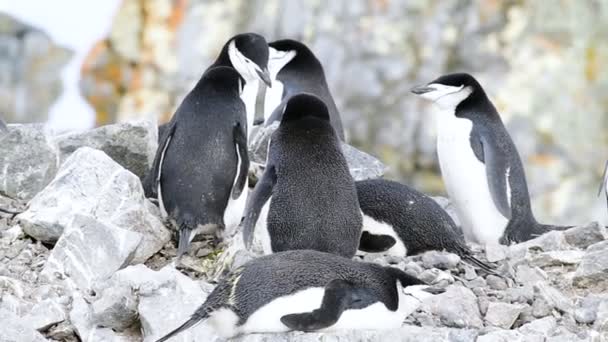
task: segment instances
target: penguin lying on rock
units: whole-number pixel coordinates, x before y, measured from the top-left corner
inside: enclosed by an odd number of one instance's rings
[[[332,331],[346,329],[391,329],[399,327],[410,312],[404,304],[405,290],[419,296],[427,296],[443,292],[443,289],[431,288],[422,281],[396,268],[355,261],[331,254],[308,250],[294,250],[265,256],[252,260],[223,278],[205,301],[185,323],[162,338],[158,342],[164,341],[204,320],[208,321],[220,336],[228,338],[241,334],[283,332],[292,330],[307,331]]]
[[[380,179],[356,181],[358,197],[363,217],[363,230],[359,249],[364,252],[381,253],[400,257],[417,254],[431,250],[444,250],[459,255],[462,259],[475,265],[488,273],[495,274],[492,266],[477,259],[461,237],[456,232],[456,225],[452,219],[435,201],[421,193],[405,185],[392,181]]]
[[[517,243],[529,240],[551,230],[564,230],[571,227],[565,227],[539,224],[533,216],[524,170],[516,148],[503,124],[497,111],[479,83],[469,74],[457,73],[442,76],[424,86],[415,87],[411,92],[435,103],[440,111],[437,121],[438,128],[437,149],[442,174],[450,199],[454,205],[461,221],[464,235],[467,240],[482,244],[504,244]]]

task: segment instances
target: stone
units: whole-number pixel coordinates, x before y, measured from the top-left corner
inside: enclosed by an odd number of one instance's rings
[[[434,296],[425,300],[424,304],[432,314],[439,316],[442,324],[448,327],[467,328],[481,328],[483,324],[477,303],[477,299],[471,290],[459,285],[451,285],[446,288],[446,292]]]
[[[2,322],[2,335],[0,338],[3,341],[35,342],[43,342],[47,341],[30,323],[24,320],[13,313],[4,309],[0,309],[0,322]]]
[[[516,274],[515,278],[518,283],[523,284],[531,284],[539,281],[543,281],[547,279],[547,274],[543,270],[538,267],[531,267],[525,264],[516,266]]]
[[[139,180],[135,175],[123,168],[101,151],[86,147],[82,147],[72,154],[64,163],[54,180],[30,202],[28,210],[17,217],[24,231],[29,235],[41,241],[48,242],[55,242],[77,214],[94,216],[103,224],[141,233],[143,240],[137,249],[133,262],[138,263],[145,261],[171,239],[171,233],[163,224],[144,197],[143,189]]]
[[[594,329],[602,333],[608,333],[608,300],[602,300],[597,307],[596,318],[593,325]]]
[[[564,235],[566,242],[573,246],[578,248],[585,249],[591,245],[606,240],[607,234],[606,228],[602,226],[597,222],[593,222],[585,226],[576,227],[569,229],[564,232]]]
[[[119,342],[129,342],[142,339],[138,332],[130,333],[132,334],[126,336],[122,334],[115,332],[111,329],[97,327],[92,319],[92,312],[91,307],[82,295],[76,290],[73,297],[72,308],[69,315],[71,323],[74,325],[75,331],[82,341]]]
[[[270,139],[275,130],[279,127],[280,122],[276,121],[271,124],[267,126],[262,125],[254,127],[250,136],[250,142],[248,148],[249,155],[250,161],[260,164],[266,165],[267,153]]]
[[[532,307],[532,315],[536,318],[542,318],[550,315],[552,311],[553,308],[544,298],[540,297],[534,300]]]
[[[436,268],[444,270],[452,269],[456,268],[461,260],[459,256],[455,254],[447,252],[437,251],[427,251],[422,256],[422,262],[424,267],[428,269],[432,268]]]
[[[503,260],[507,257],[507,253],[508,247],[503,245],[493,244],[489,244],[485,246],[485,251],[486,259],[490,262],[497,262]]]
[[[573,285],[580,288],[588,288],[592,289],[596,292],[605,292],[608,288],[608,241],[603,241],[588,247],[586,252],[573,277]]]
[[[569,313],[573,311],[573,304],[571,300],[555,288],[549,285],[545,282],[537,282],[534,286],[535,291],[539,297],[543,298],[548,304],[554,308],[558,309],[559,311]]]
[[[51,281],[63,280],[71,287],[82,289],[89,289],[95,283],[110,277],[113,273],[129,264],[134,257],[136,249],[142,239],[141,234],[102,223],[93,217],[77,214],[61,237],[52,251],[46,264],[41,274]]]
[[[535,320],[529,323],[527,323],[520,327],[519,330],[522,333],[526,335],[535,334],[539,334],[545,337],[550,336],[556,328],[557,324],[555,317],[546,317],[544,318]]]
[[[542,251],[546,252],[560,250],[567,250],[569,246],[566,242],[563,231],[551,231],[538,237],[521,243],[509,246],[509,257],[512,259],[522,259],[532,251]]]
[[[355,181],[380,178],[384,175],[388,168],[378,159],[352,146],[342,142],[342,151],[347,161],[351,175]]]
[[[57,151],[50,138],[50,134],[42,124],[26,124],[22,125],[8,125],[9,132],[0,137],[0,194],[24,201],[28,201],[32,198],[53,180],[58,168]]]
[[[519,332],[515,330],[496,330],[483,335],[479,336],[476,342],[511,342],[515,341],[522,342],[544,342],[543,336],[537,335],[524,335]]]
[[[586,252],[575,250],[566,250],[564,251],[555,251],[543,252],[536,255],[532,257],[529,261],[530,265],[542,267],[557,266],[578,265],[583,258]]]
[[[488,275],[486,278],[486,282],[489,287],[495,290],[506,290],[508,287],[506,282],[505,279],[494,275]]]
[[[153,162],[156,152],[158,144],[157,125],[151,121],[147,120],[142,120],[123,123],[113,124],[82,132],[70,132],[56,136],[54,140],[59,150],[60,160],[63,162],[73,153],[81,147],[88,147],[103,151],[116,162],[126,169],[130,171],[141,179],[147,174]]]
[[[490,302],[488,306],[487,311],[485,317],[485,321],[489,324],[493,326],[505,329],[510,329],[519,316],[522,311],[525,307],[525,305],[519,304],[510,304],[498,302]]]
[[[53,325],[64,321],[67,317],[65,307],[52,300],[48,299],[43,301],[36,303],[28,314],[23,317],[24,320],[35,329],[39,331],[43,331]]]
[[[579,302],[579,306],[575,309],[574,313],[574,317],[577,322],[583,324],[590,324],[594,323],[597,317],[597,313],[599,305],[602,301],[607,301],[608,298],[604,298],[596,295],[588,295]]]
[[[138,315],[137,310],[138,301],[134,292],[130,286],[120,285],[109,287],[102,291],[98,300],[92,303],[92,320],[97,326],[105,328],[110,328],[116,331],[122,331],[134,324],[137,320]]]

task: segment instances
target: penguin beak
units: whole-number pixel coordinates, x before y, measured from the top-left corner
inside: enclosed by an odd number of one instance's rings
[[[261,80],[269,87],[272,87],[270,75],[268,70],[266,69],[268,68],[264,68],[263,71],[256,70],[256,72]]]
[[[425,93],[431,92],[435,90],[435,88],[431,87],[424,85],[426,86],[418,86],[411,89],[411,92],[417,95],[421,95]]]

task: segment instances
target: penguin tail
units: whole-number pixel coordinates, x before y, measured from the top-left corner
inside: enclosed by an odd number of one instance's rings
[[[156,341],[157,342],[161,342],[166,341],[171,338],[175,336],[183,331],[188,329],[200,323],[200,322],[209,318],[210,314],[213,310],[209,307],[208,308],[204,303],[188,320],[178,327],[170,332],[166,335]]]
[[[484,272],[488,274],[494,275],[503,278],[505,277],[501,275],[496,272],[496,266],[494,265],[480,260],[468,252],[467,254],[461,255],[461,258],[468,263],[479,268],[480,269]]]

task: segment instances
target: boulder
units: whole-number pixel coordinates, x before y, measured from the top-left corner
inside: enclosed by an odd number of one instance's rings
[[[485,317],[486,322],[491,325],[497,327],[505,329],[510,329],[521,313],[526,306],[521,304],[512,304],[497,302],[490,302],[488,306],[487,311]]]
[[[549,285],[545,282],[537,282],[534,286],[535,292],[538,296],[542,298],[552,307],[557,309],[562,312],[572,313],[573,309],[573,305],[572,300],[555,288]]]
[[[22,125],[8,125],[8,132],[0,136],[0,193],[26,202],[32,198],[53,180],[58,168],[58,155],[57,150],[50,138],[50,133],[45,128],[43,124],[26,124]]]
[[[563,250],[561,251],[555,251],[543,252],[533,256],[530,259],[530,265],[541,267],[557,266],[578,265],[582,260],[585,254],[585,252],[577,250]]]
[[[593,222],[585,226],[576,227],[569,229],[564,232],[564,236],[567,243],[573,246],[578,248],[585,249],[590,246],[594,244],[605,240],[607,236],[606,228],[602,226],[596,222]]]
[[[67,317],[66,311],[64,306],[52,300],[48,299],[43,301],[36,303],[28,314],[23,317],[23,320],[29,323],[34,328],[39,331],[43,331],[53,325],[64,321]]]
[[[447,252],[435,251],[427,251],[422,256],[422,262],[425,268],[437,268],[445,270],[450,269],[456,268],[461,260],[459,256],[455,254]]]
[[[45,242],[53,242],[57,240],[76,215],[91,215],[104,225],[116,227],[140,233],[143,239],[136,252],[133,263],[143,262],[159,250],[171,239],[171,233],[164,226],[153,207],[145,198],[140,181],[134,174],[126,170],[107,156],[104,152],[84,146],[71,155],[62,166],[54,180],[31,201],[27,211],[17,216],[23,229],[28,235]]]
[[[466,328],[470,327],[477,328],[481,328],[483,324],[477,303],[477,298],[472,291],[462,286],[456,285],[449,285],[445,292],[429,298],[424,301],[425,306],[432,313],[438,316],[443,324],[448,327]]]
[[[93,217],[76,214],[51,253],[41,273],[45,277],[52,282],[58,280],[65,280],[67,286],[82,289],[89,289],[95,283],[110,277],[113,273],[129,264],[134,257],[137,247],[142,239],[141,234],[102,223]]]
[[[45,342],[47,341],[28,321],[24,320],[13,313],[4,309],[0,309],[0,324],[2,328],[0,340],[5,341],[34,342]]]
[[[573,277],[573,285],[583,288],[590,288],[598,291],[599,292],[605,292],[608,288],[608,241],[603,241],[590,246],[587,250]]]
[[[539,334],[545,337],[547,337],[551,335],[555,329],[557,325],[556,319],[553,317],[547,317],[535,320],[529,323],[522,325],[519,329],[519,331],[527,335],[530,334]]]
[[[136,295],[134,289],[129,286],[119,284],[115,286],[108,287],[101,292],[99,299],[92,303],[92,319],[96,326],[113,329],[115,331],[122,331],[133,325],[136,321],[138,316],[137,310],[138,300]]]
[[[78,149],[85,146],[103,151],[116,162],[142,179],[146,175],[150,168],[155,156],[158,144],[157,126],[150,121],[143,120],[124,123],[113,124],[82,132],[72,132],[59,135],[54,138],[56,144],[59,150],[60,160],[63,162]]]

